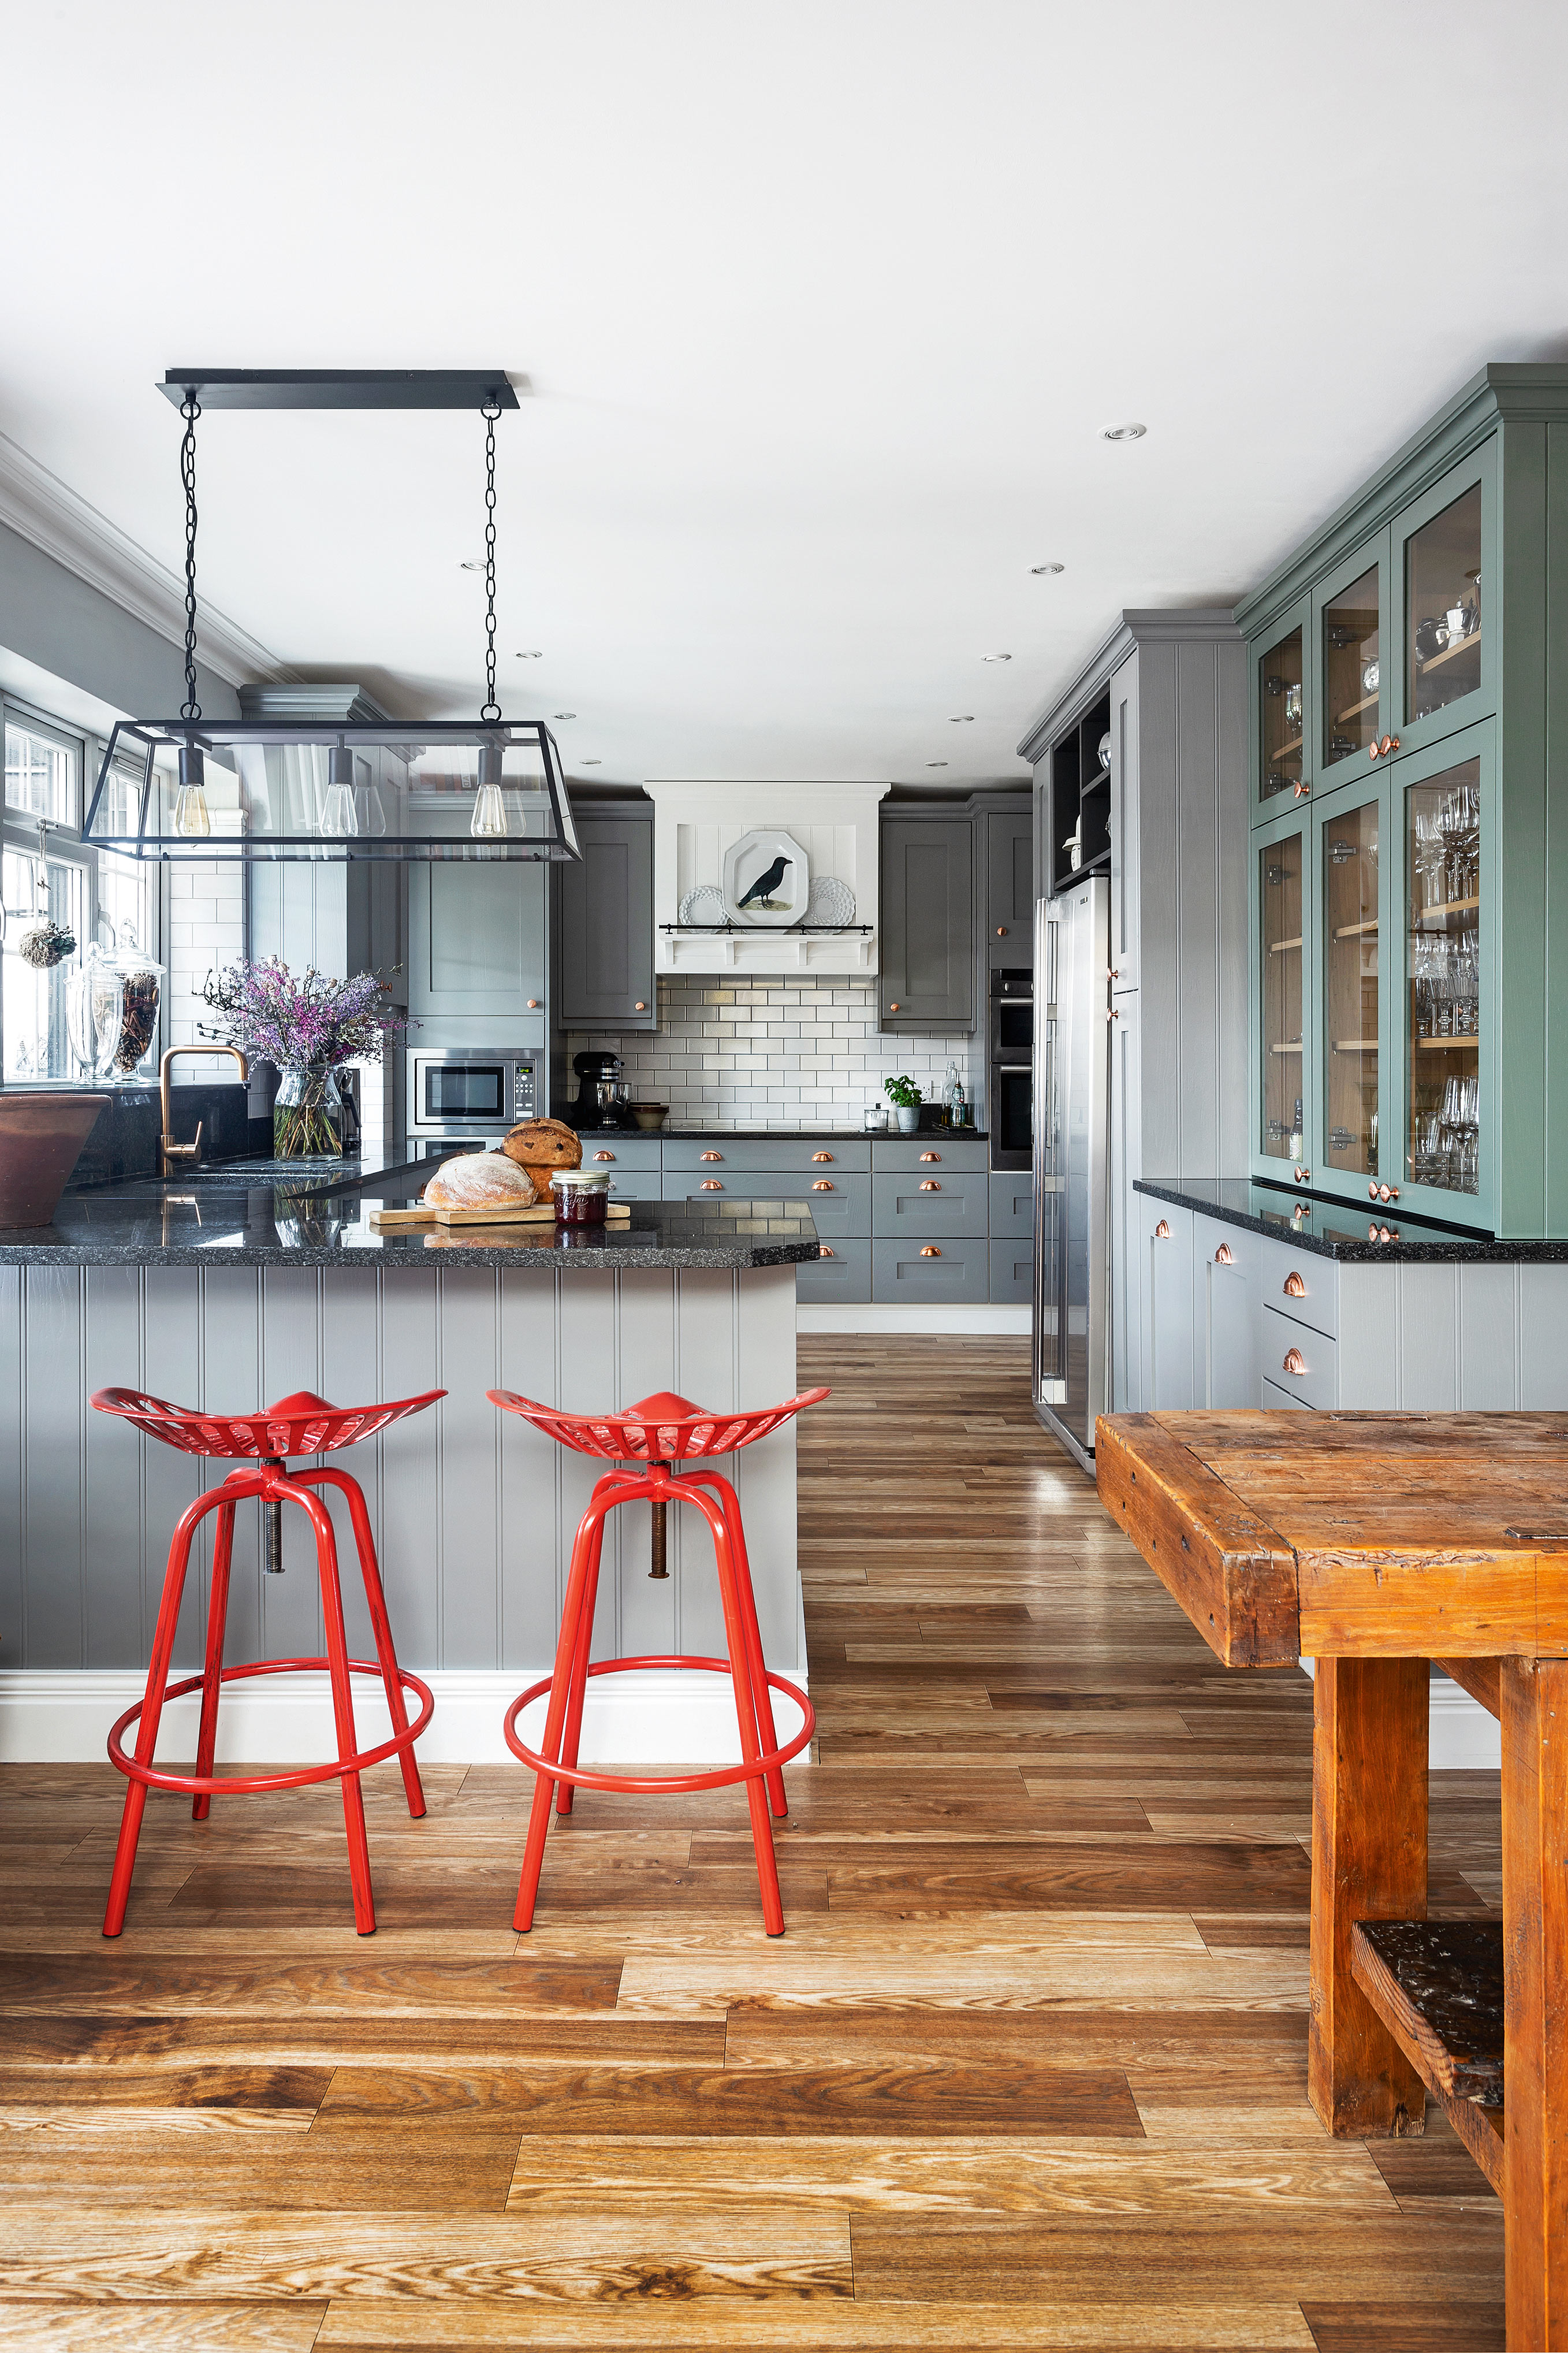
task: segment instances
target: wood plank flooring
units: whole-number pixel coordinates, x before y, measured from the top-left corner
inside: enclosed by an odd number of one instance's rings
[[[152,1799],[126,1935],[111,1947],[98,1935],[122,1786],[108,1766],[0,1767],[0,2348],[291,2353],[499,2347],[666,2348],[1295,2348],[1297,2353],[1476,2353],[1503,2347],[1500,2207],[1436,2108],[1423,2139],[1331,2141],[1305,2101],[1310,1686],[1298,1671],[1227,1674],[1031,1417],[1022,1343],[832,1338],[801,1343],[801,1377],[835,1388],[800,1430],[801,1536],[819,1759],[790,1769],[791,1819],[778,1840],[788,1935],[762,1935],[743,1798],[734,1790],[658,1799],[585,1795],[552,1833],[533,1935],[509,1928],[529,1789],[521,1767],[429,1768],[427,1819],[411,1824],[392,1767],[366,1782],[380,1933],[353,1936],[335,1790],[220,1802],[199,1826],[177,1799]],[[1501,1886],[1496,1776],[1434,1777],[1431,1910],[1458,1918],[1495,1908]]]

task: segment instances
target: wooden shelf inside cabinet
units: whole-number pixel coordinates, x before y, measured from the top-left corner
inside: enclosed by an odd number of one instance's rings
[[[1379,1050],[1376,1039],[1350,1039],[1332,1040],[1332,1050],[1338,1053],[1367,1053],[1375,1054]]]
[[[1086,799],[1103,789],[1108,790],[1110,783],[1110,772],[1103,769],[1093,778],[1082,786],[1080,798]]]
[[[1300,753],[1303,745],[1303,738],[1299,736],[1275,747],[1268,755],[1271,761],[1281,761],[1289,759]]]
[[[1300,950],[1303,944],[1302,936],[1292,937],[1269,944],[1268,950],[1269,955],[1278,955],[1295,950]]]
[[[1374,691],[1352,704],[1335,715],[1335,724],[1341,724],[1361,715],[1366,711],[1376,707],[1379,700],[1378,693]]]
[[[1438,921],[1452,915],[1479,912],[1480,901],[1478,896],[1436,905],[1419,910],[1412,927],[1415,931],[1436,926]]]
[[[1447,2115],[1458,2135],[1500,2196],[1503,2189],[1504,2108],[1503,2043],[1503,1926],[1500,1921],[1380,1921],[1355,1924],[1352,1933],[1352,1975],[1367,2000]]]
[[[1466,1050],[1475,1054],[1479,1049],[1479,1038],[1472,1035],[1447,1037],[1418,1037],[1415,1041],[1418,1050]]]
[[[1273,1044],[1270,1049],[1271,1053],[1278,1055],[1300,1054],[1303,1051],[1302,1041],[1297,1040]]]
[[[1425,661],[1417,661],[1416,671],[1418,676],[1424,676],[1448,664],[1474,649],[1479,649],[1483,631],[1478,628],[1456,644],[1451,645]]]
[[[1377,918],[1372,918],[1350,924],[1335,927],[1332,936],[1337,940],[1375,934],[1379,926]]]

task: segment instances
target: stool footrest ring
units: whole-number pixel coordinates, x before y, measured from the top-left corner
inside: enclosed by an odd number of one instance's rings
[[[517,1718],[525,1707],[552,1690],[553,1676],[547,1676],[524,1691],[508,1710],[503,1721],[503,1735],[511,1752],[535,1770],[574,1787],[637,1794],[679,1793],[717,1788],[763,1777],[798,1755],[810,1740],[816,1729],[815,1711],[805,1693],[784,1677],[764,1669],[768,1684],[792,1700],[803,1712],[803,1725],[792,1739],[753,1760],[695,1775],[638,1776],[590,1770],[550,1761],[525,1745],[516,1732]],[[588,1678],[623,1672],[662,1668],[707,1671],[731,1676],[731,1662],[727,1659],[683,1655],[652,1655],[599,1662],[587,1666]]]
[[[405,1689],[417,1694],[423,1709],[415,1723],[374,1747],[346,1758],[276,1775],[218,1778],[163,1770],[126,1754],[121,1736],[142,1715],[145,1698],[126,1711],[112,1726],[108,1740],[109,1760],[127,1778],[153,1788],[184,1794],[241,1794],[300,1787],[362,1771],[410,1746],[429,1723],[434,1710],[434,1694],[420,1678],[399,1666],[398,1679]],[[329,1672],[329,1662],[323,1657],[250,1663],[222,1670],[221,1683],[268,1674],[305,1672]],[[205,1678],[199,1673],[166,1685],[163,1696],[165,1702],[202,1689]],[[349,1672],[374,1677],[378,1685],[384,1681],[380,1663],[350,1661]]]

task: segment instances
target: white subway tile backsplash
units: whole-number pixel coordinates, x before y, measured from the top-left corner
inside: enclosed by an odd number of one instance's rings
[[[876,980],[773,977],[718,985],[697,976],[659,979],[658,1031],[569,1036],[567,1054],[599,1048],[619,1052],[635,1098],[668,1103],[671,1124],[790,1128],[807,1123],[858,1125],[867,1104],[886,1102],[882,1083],[893,1074],[910,1075],[928,1100],[941,1098],[948,1063],[955,1062],[970,1100],[975,1100],[974,1070],[980,1041],[968,1033],[902,1037],[878,1033]]]

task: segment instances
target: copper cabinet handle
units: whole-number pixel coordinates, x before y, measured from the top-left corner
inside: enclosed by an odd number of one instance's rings
[[[1395,735],[1384,734],[1381,740],[1373,744],[1369,748],[1369,757],[1374,761],[1381,756],[1385,758],[1399,748],[1400,739]]]
[[[1310,1182],[1310,1168],[1296,1166],[1293,1169],[1293,1177],[1298,1184]]]
[[[813,1154],[812,1158],[815,1163],[831,1163],[836,1156],[831,1153],[824,1150],[820,1150]]]
[[[892,1001],[889,1006],[889,1011],[896,1013],[900,1008],[899,1001]]]
[[[996,937],[1001,938],[1006,936],[1007,926],[999,926],[996,930]]]
[[[1295,1377],[1304,1376],[1308,1369],[1299,1348],[1291,1347],[1287,1353],[1283,1360],[1282,1368],[1286,1373]]]
[[[932,1191],[941,1189],[940,1180],[928,1178],[920,1181],[919,1189],[924,1191]]]
[[[722,1154],[716,1151],[709,1150],[700,1154],[700,1157],[702,1162],[721,1162],[723,1157]]]
[[[1398,1198],[1398,1187],[1384,1183],[1378,1187],[1378,1198],[1384,1202]]]
[[[832,1258],[836,1256],[834,1250],[826,1244],[820,1244],[819,1249],[819,1256],[825,1258]]]
[[[1228,1244],[1221,1242],[1215,1255],[1215,1264],[1229,1265],[1234,1263],[1234,1255]]]
[[[821,1178],[813,1181],[812,1189],[816,1190],[829,1190],[836,1189],[832,1180]]]
[[[724,1189],[721,1180],[710,1179],[701,1180],[700,1189]]]
[[[934,1151],[923,1151],[919,1156],[921,1163],[939,1163],[942,1157],[941,1153]]]
[[[538,1009],[541,1001],[531,997],[527,1000],[527,1005],[529,1009]]]
[[[639,1012],[647,1009],[646,1000],[636,1000],[634,1009]]]
[[[616,1156],[613,1152],[606,1150],[600,1150],[594,1155],[595,1161],[604,1163],[614,1162]]]
[[[1305,782],[1298,781],[1293,785],[1293,797],[1299,798],[1310,797],[1310,786]]]
[[[1162,1219],[1156,1224],[1153,1239],[1171,1239],[1173,1235],[1167,1219]]]
[[[922,1257],[933,1258],[942,1254],[938,1247],[933,1245],[926,1245],[921,1247],[920,1253]]]
[[[1287,1275],[1282,1288],[1284,1295],[1299,1298],[1307,1296],[1307,1286],[1304,1280],[1298,1271],[1292,1271]]]

